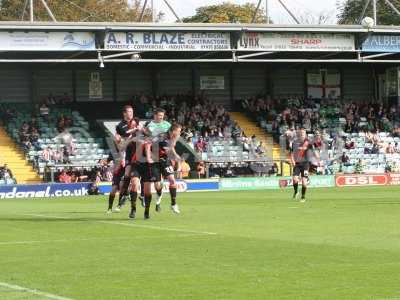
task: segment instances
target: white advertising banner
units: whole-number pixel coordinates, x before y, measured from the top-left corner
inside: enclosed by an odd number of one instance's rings
[[[213,51],[230,50],[230,33],[198,32],[110,32],[106,34],[104,46],[106,50],[121,51],[129,50],[148,51],[179,51],[183,50],[198,51]]]
[[[355,43],[354,36],[350,34],[311,33],[269,33],[247,32],[242,35],[238,42],[238,50],[248,50],[253,51],[257,50],[268,51],[346,51],[351,51],[355,50]]]
[[[200,76],[200,89],[203,90],[221,90],[225,89],[225,87],[224,76]]]
[[[0,51],[86,51],[95,50],[95,36],[93,33],[85,32],[12,32],[0,32]]]

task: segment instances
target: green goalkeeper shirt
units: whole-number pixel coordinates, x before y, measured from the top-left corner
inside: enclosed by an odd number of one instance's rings
[[[155,137],[161,134],[167,133],[171,126],[171,124],[167,121],[163,121],[159,123],[157,123],[153,121],[151,121],[147,126],[147,127],[151,133],[151,137]]]

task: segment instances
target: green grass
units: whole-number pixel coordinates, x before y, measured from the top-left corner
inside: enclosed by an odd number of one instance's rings
[[[168,209],[168,195],[165,195],[162,214],[153,213],[151,220],[143,221],[140,207],[138,220],[127,220],[128,208],[120,214],[105,216],[106,196],[92,197],[37,200],[0,200],[0,282],[17,285],[73,299],[301,299],[400,299],[400,187],[380,187],[378,188],[322,189],[309,190],[308,203],[302,204],[291,200],[291,190],[248,192],[180,193],[179,200],[183,214],[175,216]],[[28,292],[17,291],[0,286],[0,299],[47,299]]]

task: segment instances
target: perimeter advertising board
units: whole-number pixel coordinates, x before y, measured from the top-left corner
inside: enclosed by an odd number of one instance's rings
[[[131,50],[144,51],[179,51],[183,50],[192,51],[216,51],[231,50],[230,33],[214,32],[108,32],[105,37],[104,47],[106,50],[121,51]]]
[[[13,32],[0,32],[0,51],[91,51],[96,50],[95,43],[95,34],[88,32],[20,32],[15,31]]]
[[[400,52],[400,36],[396,35],[371,35],[367,37],[367,38],[362,44],[362,51],[365,52],[391,52],[396,53]]]
[[[313,33],[282,33],[260,32],[245,32],[238,41],[238,50],[245,50],[254,51],[258,50],[267,51],[331,51],[335,52],[346,51],[355,51],[355,40],[353,35],[349,34]]]

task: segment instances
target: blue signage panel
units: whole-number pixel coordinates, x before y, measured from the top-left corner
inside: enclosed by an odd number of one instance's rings
[[[59,197],[78,196],[82,196],[87,195],[88,190],[90,183],[78,183],[74,184],[48,184],[26,185],[8,185],[0,186],[0,199],[27,198],[42,198]]]
[[[362,44],[362,51],[365,52],[400,52],[400,36],[390,35],[370,35]]]

